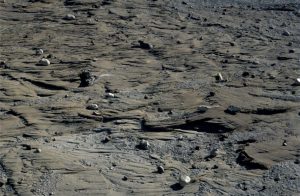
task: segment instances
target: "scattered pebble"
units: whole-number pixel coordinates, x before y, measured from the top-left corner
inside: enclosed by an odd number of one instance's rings
[[[41,55],[45,52],[43,52],[43,49],[42,49],[38,48],[40,49],[36,49],[35,53],[36,51],[36,55]]]
[[[162,166],[157,166],[157,172],[160,174],[164,173],[164,167]]]
[[[205,113],[208,109],[208,107],[206,106],[199,106],[197,110],[198,113]]]
[[[300,86],[300,78],[297,78],[294,83],[295,86]]]
[[[89,70],[83,70],[79,75],[81,81],[80,86],[81,87],[85,87],[93,85],[96,78],[97,77],[93,76]]]
[[[107,93],[106,97],[109,98],[114,98],[116,96],[112,93]]]
[[[138,41],[140,45],[140,48],[150,50],[148,49],[153,49],[153,45],[150,44],[140,40],[141,41]]]
[[[289,31],[285,30],[284,30],[282,34],[282,35],[286,36],[290,36],[291,34]]]
[[[8,69],[9,67],[6,62],[7,61],[0,61],[0,68]]]
[[[183,140],[183,135],[179,135],[178,138],[178,140]]]
[[[144,140],[141,140],[138,146],[139,149],[144,150],[148,150],[150,146],[150,143],[147,141],[143,139]]]
[[[71,14],[68,14],[63,18],[66,20],[75,20],[76,16],[75,18],[75,15]]]
[[[127,175],[126,177],[125,175],[122,179],[123,181],[127,181],[128,179]]]
[[[37,153],[41,153],[43,151],[39,148],[38,148],[34,151]]]
[[[185,175],[181,175],[179,179],[179,183],[181,187],[184,187],[191,182],[191,178],[189,176]]]
[[[92,105],[88,105],[86,108],[86,109],[91,110],[98,110],[98,108],[99,108],[97,104],[90,104]]]
[[[230,105],[225,111],[225,113],[231,114],[232,115],[236,115],[239,111],[240,113],[240,108],[239,108],[235,106]]]
[[[49,66],[50,65],[50,61],[48,59],[44,58],[42,58],[39,62],[38,64],[44,66]]]
[[[283,141],[282,146],[287,146],[287,143],[285,139],[284,142]]]
[[[225,81],[221,73],[218,73],[215,77],[218,83],[219,82],[225,82]]]

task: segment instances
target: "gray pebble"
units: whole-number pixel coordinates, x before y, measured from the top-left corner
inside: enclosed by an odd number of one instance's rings
[[[38,64],[44,66],[49,66],[50,65],[50,61],[48,59],[44,58],[42,58],[39,62]]]
[[[75,20],[76,19],[75,15],[71,14],[67,14],[64,18],[66,20]]]
[[[282,34],[282,35],[286,36],[290,36],[291,34],[289,31],[285,30],[284,30]]]
[[[91,110],[98,110],[98,108],[99,108],[97,104],[90,104],[92,105],[88,105],[86,108],[86,109]]]

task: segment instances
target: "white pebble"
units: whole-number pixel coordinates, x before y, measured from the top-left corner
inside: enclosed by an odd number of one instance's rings
[[[35,152],[37,153],[41,153],[43,151],[39,148],[37,148]]]
[[[71,14],[68,14],[63,18],[66,20],[75,20],[76,16],[75,18],[75,15]]]
[[[189,176],[185,175],[181,175],[179,179],[179,183],[181,187],[184,187],[191,182],[191,178]]]
[[[44,53],[43,50],[44,49],[37,49],[36,51],[36,55],[42,55]]]
[[[50,65],[50,61],[48,59],[44,58],[43,58],[39,61],[39,65],[46,66]]]
[[[295,81],[295,85],[300,86],[300,78],[297,78]]]
[[[115,96],[113,93],[109,93],[108,92],[107,97],[112,98],[116,97]]]
[[[90,104],[92,105],[88,105],[87,108],[89,110],[98,110],[98,108],[99,108],[97,104]]]
[[[216,80],[219,82],[224,82],[225,81],[221,73],[218,73],[216,76]]]

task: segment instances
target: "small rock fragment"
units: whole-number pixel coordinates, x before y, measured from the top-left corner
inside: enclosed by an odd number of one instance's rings
[[[35,53],[36,51],[36,55],[42,55],[44,53],[43,50],[44,49],[38,48],[40,49],[36,49]]]
[[[218,73],[215,77],[218,83],[219,82],[225,82],[225,81],[221,73]]]
[[[179,179],[179,183],[181,187],[184,187],[191,182],[191,178],[189,176],[185,175],[181,175]]]
[[[240,108],[239,108],[235,106],[230,105],[224,112],[232,115],[236,115],[239,111],[240,113]]]
[[[139,149],[144,150],[148,150],[150,146],[150,143],[147,141],[143,139],[144,140],[141,140],[138,146]]]
[[[50,65],[50,61],[48,59],[44,58],[42,58],[39,62],[38,64],[44,66],[49,66]]]
[[[80,86],[81,87],[85,87],[93,85],[96,78],[97,77],[93,76],[89,70],[83,70],[79,75],[81,81]]]
[[[109,98],[114,98],[116,96],[112,93],[107,93],[106,97]]]
[[[138,41],[140,45],[140,48],[149,50],[152,49],[153,49],[153,45],[150,44],[140,40]]]
[[[284,30],[282,33],[282,35],[286,36],[290,36],[291,34],[288,30]]]
[[[75,20],[76,16],[75,18],[75,15],[71,14],[68,14],[63,18],[66,20]]]
[[[284,30],[282,34],[282,35],[286,36],[290,36],[291,34],[289,31],[285,30]]]
[[[7,61],[0,61],[0,68],[8,69],[9,67],[6,62]]]
[[[285,139],[284,142],[283,141],[282,146],[287,146],[287,143]]]
[[[183,140],[183,135],[179,135],[178,138],[178,140],[181,140],[179,141]]]
[[[88,105],[86,108],[86,109],[91,110],[98,110],[98,108],[99,108],[97,104],[90,104],[92,105]]]
[[[208,109],[208,107],[206,106],[199,106],[197,110],[198,113],[205,113]]]
[[[162,166],[157,166],[157,172],[160,174],[164,173],[164,167]]]
[[[123,181],[127,181],[128,179],[127,175],[126,177],[125,175],[122,179]]]
[[[300,78],[297,78],[294,83],[294,86],[300,86]]]
[[[41,153],[43,151],[39,148],[38,148],[34,151],[37,153]]]

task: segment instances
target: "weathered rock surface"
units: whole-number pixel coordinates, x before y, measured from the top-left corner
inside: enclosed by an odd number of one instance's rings
[[[300,123],[299,54],[300,40],[299,3],[292,1],[276,3],[266,0],[203,1],[199,0],[162,0],[158,1],[146,0],[29,0],[0,1],[0,180],[0,195],[226,195],[300,195],[300,177],[299,153],[300,145]],[[187,174],[192,180],[183,187],[177,188],[181,174]],[[46,66],[36,66],[41,58],[47,58],[52,65]],[[216,82],[216,73],[222,73],[222,82]],[[88,110],[87,106],[97,103],[98,109]],[[63,20],[69,13],[75,13],[71,20]],[[141,141],[146,141],[143,149],[137,148]],[[34,53],[37,48],[44,48],[43,53]]]

